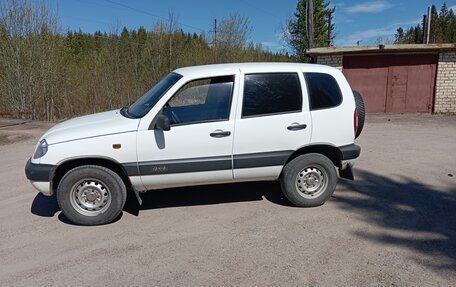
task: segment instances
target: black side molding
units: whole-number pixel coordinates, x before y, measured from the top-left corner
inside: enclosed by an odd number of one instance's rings
[[[129,176],[165,174],[196,172],[219,170],[232,170],[232,158],[230,154],[225,156],[222,156],[199,158],[175,159],[171,160],[153,161],[134,163],[127,163],[121,164]]]
[[[349,144],[351,145],[347,145],[338,147],[340,151],[341,155],[341,160],[348,160],[358,158],[360,154],[361,150],[360,146],[359,146],[355,144]]]
[[[234,155],[233,158],[234,165],[234,169],[251,168],[273,166],[283,166],[289,157],[293,152],[292,150],[284,150],[286,151],[267,152],[246,154],[242,154]]]
[[[212,171],[217,170],[225,170],[249,168],[276,166],[283,166],[289,157],[294,152],[291,150],[285,150],[287,151],[264,152],[260,153],[240,154],[232,156],[231,155],[196,158],[186,158],[169,160],[155,161],[122,163],[122,165],[128,176],[167,174],[194,172]]]
[[[49,182],[51,173],[52,173],[55,166],[54,165],[40,164],[33,164],[30,158],[27,162],[25,169],[25,173],[28,180],[39,182]]]

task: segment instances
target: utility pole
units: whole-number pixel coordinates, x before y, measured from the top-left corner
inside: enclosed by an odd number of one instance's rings
[[[217,19],[214,19],[214,29],[215,30],[209,31],[214,33],[213,43],[212,43],[215,48],[217,45]]]
[[[214,19],[214,30],[210,31],[210,32],[214,33],[214,35],[212,43],[212,48],[214,57],[213,59],[216,64],[218,60],[217,49],[217,19]]]
[[[423,38],[422,43],[425,44],[426,44],[427,34],[427,16],[425,13],[423,16],[423,20],[422,24],[423,28]]]
[[[314,36],[314,0],[307,0],[308,15],[307,16],[308,36],[308,48],[310,49],[315,47]]]
[[[333,46],[331,45],[332,39],[331,31],[332,19],[332,14],[334,13],[335,9],[335,7],[332,7],[334,8],[330,10],[328,16],[328,33],[327,46],[329,47]]]
[[[432,17],[431,10],[431,6],[429,6],[428,9],[427,23],[426,44],[429,44],[430,34],[431,19]]]

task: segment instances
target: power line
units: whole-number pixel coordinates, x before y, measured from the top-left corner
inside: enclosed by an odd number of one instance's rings
[[[165,17],[159,16],[161,15],[154,14],[144,10],[135,8],[131,6],[125,4],[110,0],[104,0],[104,1],[130,10],[150,16],[154,17],[167,21],[171,20],[170,19]],[[202,31],[200,32],[205,32],[205,30],[197,27],[180,22],[176,22],[182,26],[187,27],[192,29]]]

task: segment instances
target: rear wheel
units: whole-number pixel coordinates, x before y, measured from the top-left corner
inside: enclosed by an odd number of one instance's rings
[[[126,187],[122,180],[116,173],[109,169],[99,166],[88,166],[77,167],[67,172],[60,182],[57,189],[57,197],[58,203],[62,211],[68,219],[77,224],[86,225],[94,225],[105,224],[113,221],[121,212],[126,200]]]
[[[311,207],[321,205],[329,199],[334,191],[337,181],[337,174],[332,161],[322,154],[314,153],[301,155],[291,161],[284,167],[281,178],[281,185],[283,193],[288,200],[295,205],[301,207]]]

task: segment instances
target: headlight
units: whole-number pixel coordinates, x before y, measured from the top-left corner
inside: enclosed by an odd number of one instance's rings
[[[46,154],[48,150],[48,145],[45,139],[44,139],[40,141],[35,152],[33,156],[34,159],[36,159],[40,158]]]

